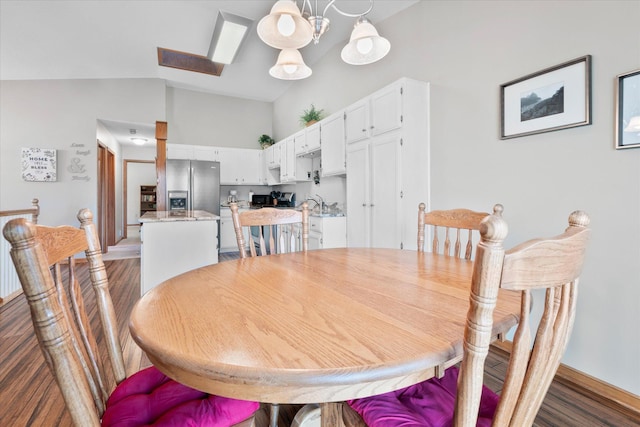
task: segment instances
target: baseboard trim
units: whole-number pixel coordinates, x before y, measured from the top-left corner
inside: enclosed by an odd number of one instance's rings
[[[633,417],[640,418],[640,397],[634,394],[598,379],[568,366],[561,364],[558,369],[555,379],[562,384],[582,394],[592,396],[600,402],[622,413]],[[512,341],[506,341],[502,342],[498,341],[493,343],[492,345],[508,354],[511,352]]]

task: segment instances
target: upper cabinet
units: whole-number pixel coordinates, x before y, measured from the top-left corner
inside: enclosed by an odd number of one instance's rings
[[[370,99],[371,127],[371,136],[380,135],[389,131],[397,129],[402,126],[403,118],[403,113],[402,109],[403,101],[403,94],[404,88],[402,83],[396,83],[373,94]]]
[[[197,159],[195,156],[194,151],[197,146],[192,145],[180,144],[166,144],[166,153],[168,159],[179,159],[192,160]],[[206,160],[205,158],[201,160]]]
[[[340,111],[326,118],[321,123],[321,167],[323,176],[341,175],[346,173],[345,144],[345,129],[344,125],[345,121],[344,111]]]
[[[321,122],[317,122],[294,135],[296,151],[296,156],[307,155],[311,155],[316,154],[321,148]]]
[[[264,176],[263,157],[262,150],[207,146],[188,145],[178,144],[167,144],[167,159],[174,159],[203,160],[220,162],[220,183],[223,185],[261,185],[266,184],[266,177]]]
[[[220,163],[220,180],[222,185],[256,185],[265,184],[265,178],[263,175],[263,168],[262,151],[253,149],[223,148],[218,148],[218,160]]]
[[[320,156],[320,168],[322,176],[344,175],[349,174],[346,153],[350,145],[366,143],[372,139],[401,131],[400,146],[409,143],[413,150],[402,150],[402,152],[412,152],[415,156],[403,155],[402,167],[413,171],[428,168],[428,118],[428,84],[402,78],[341,110],[263,150],[243,149],[175,144],[167,144],[167,159],[191,159],[219,161],[221,165],[221,183],[229,185],[273,185],[311,180],[315,173],[313,159]],[[422,187],[417,194],[424,199],[426,192]]]
[[[369,99],[367,98],[350,106],[345,109],[345,128],[346,142],[351,143],[370,137],[370,128],[369,119],[370,115],[369,110]]]
[[[399,81],[346,108],[345,111],[345,126],[346,142],[350,143],[362,140],[371,136],[375,136],[401,127],[403,120],[402,104],[403,83]]]
[[[263,154],[265,162],[267,169],[271,169],[280,168],[280,151],[281,145],[277,144],[274,144],[265,149]]]
[[[280,169],[280,179],[281,183],[290,182],[295,181],[295,136],[291,136],[277,144],[281,144]]]
[[[296,138],[300,139],[304,139],[304,130],[287,138],[279,144],[282,144],[281,150],[280,167],[280,182],[283,183],[287,182],[306,181],[311,180],[312,172],[312,158],[298,157],[296,154]]]

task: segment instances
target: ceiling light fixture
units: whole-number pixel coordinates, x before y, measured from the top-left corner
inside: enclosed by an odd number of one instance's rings
[[[277,63],[269,71],[270,75],[276,78],[286,80],[296,80],[303,79],[310,76],[312,74],[312,70],[304,63],[302,56],[297,49],[285,48],[280,53],[278,56]]]
[[[226,12],[219,11],[215,24],[212,38],[207,57],[215,63],[226,64],[231,64],[235,59],[240,48],[246,39],[253,21],[247,18]]]
[[[329,0],[320,15],[317,0],[315,0],[315,11],[310,0],[302,0],[302,9],[299,9],[295,1],[291,0],[278,0],[272,8],[270,14],[262,18],[257,25],[257,31],[259,36],[264,43],[272,47],[283,50],[278,57],[278,61],[275,66],[270,69],[270,74],[274,77],[282,79],[299,79],[311,76],[311,71],[303,62],[300,53],[296,51],[297,55],[289,51],[284,53],[285,49],[292,50],[299,49],[309,44],[313,40],[317,45],[321,37],[329,28],[330,20],[325,16],[330,7],[343,16],[358,18],[351,36],[349,44],[342,49],[341,56],[346,63],[354,65],[363,65],[375,62],[384,57],[390,51],[390,44],[388,40],[380,36],[375,28],[365,17],[373,8],[373,0],[371,0],[367,10],[357,14],[348,13],[339,9],[335,4],[336,0]],[[299,56],[298,67],[302,66],[308,69],[303,75],[293,78],[289,76],[296,73],[281,73],[277,70],[286,62],[280,56],[288,57]]]
[[[131,141],[135,143],[137,145],[144,145],[147,141],[147,139],[138,137],[134,137],[136,138],[131,138]]]

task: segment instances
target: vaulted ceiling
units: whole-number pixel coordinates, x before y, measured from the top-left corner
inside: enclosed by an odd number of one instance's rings
[[[1,0],[0,5],[0,80],[127,78],[160,78],[166,81],[167,86],[264,101],[273,101],[295,82],[280,81],[269,76],[268,70],[275,62],[279,51],[264,44],[257,35],[255,28],[258,21],[269,12],[274,1],[264,0],[203,1],[101,0],[48,0],[42,1],[20,0]],[[157,48],[161,47],[201,55],[207,55],[218,9],[255,20],[249,38],[233,64],[226,65],[220,77],[176,69],[158,66]],[[331,20],[331,27],[317,46],[312,43],[301,50],[306,63],[311,67],[335,45],[347,43],[355,19],[341,15],[330,9],[327,15]],[[376,0],[368,19],[375,24],[415,3],[417,1],[389,0]],[[367,9],[369,1],[336,0],[342,10],[356,13]],[[324,1],[316,1],[322,10],[328,2]]]

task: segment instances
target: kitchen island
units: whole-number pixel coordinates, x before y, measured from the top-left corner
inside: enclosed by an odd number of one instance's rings
[[[140,218],[141,228],[141,291],[142,295],[165,280],[193,269],[218,262],[218,224],[219,216],[205,211],[195,210],[193,211],[165,211],[147,212]]]

